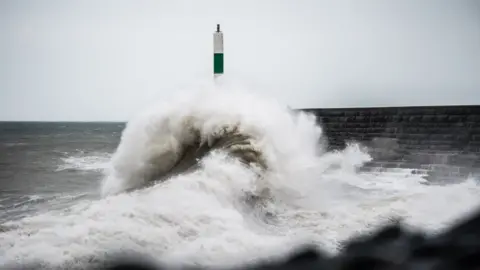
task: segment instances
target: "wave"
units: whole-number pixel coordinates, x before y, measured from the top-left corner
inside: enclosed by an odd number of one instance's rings
[[[60,158],[62,163],[58,165],[56,169],[57,172],[62,171],[66,171],[70,170],[75,171],[92,171],[103,172],[107,167],[109,163],[111,155],[110,153],[105,153],[101,152],[97,153],[91,153],[86,155],[81,151],[78,153],[71,155],[68,153],[64,153],[65,157]]]
[[[322,130],[313,115],[301,112],[294,112],[275,100],[243,89],[236,85],[221,83],[217,85],[206,84],[194,91],[185,92],[171,99],[154,104],[129,122],[122,134],[121,140],[107,167],[107,173],[101,187],[103,197],[96,199],[85,199],[66,209],[56,209],[2,224],[0,239],[0,264],[24,264],[40,262],[38,269],[88,269],[102,264],[102,260],[120,253],[141,254],[171,264],[182,262],[187,265],[220,266],[282,256],[300,243],[312,244],[333,253],[340,249],[342,242],[359,233],[369,231],[394,217],[402,217],[407,224],[435,231],[446,227],[479,203],[480,188],[473,180],[442,186],[424,185],[422,176],[360,172],[356,170],[371,158],[359,145],[352,144],[342,151],[326,152],[322,140]]]
[[[145,186],[152,182],[163,181],[181,173],[188,173],[200,168],[202,159],[218,152],[224,153],[228,158],[239,162],[256,173],[259,181],[272,174],[288,176],[290,168],[298,169],[299,165],[304,166],[313,166],[321,148],[319,144],[322,132],[313,115],[303,112],[295,112],[271,99],[262,98],[234,89],[223,91],[215,87],[207,88],[178,97],[172,101],[156,104],[128,123],[122,135],[120,143],[112,158],[112,163],[102,190],[104,195],[108,195]]]

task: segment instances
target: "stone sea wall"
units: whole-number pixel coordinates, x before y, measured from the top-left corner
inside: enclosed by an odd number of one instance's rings
[[[465,178],[480,171],[480,106],[429,106],[424,107],[337,108],[333,109],[302,109],[316,115],[318,121],[322,126],[327,137],[329,149],[333,150],[345,148],[346,143],[353,141],[358,142],[368,147],[374,161],[365,165],[364,170],[375,170],[415,169],[414,172],[424,174],[431,180],[444,181],[454,178]]]

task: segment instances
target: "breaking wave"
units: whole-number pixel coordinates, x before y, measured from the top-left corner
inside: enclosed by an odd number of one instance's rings
[[[179,97],[175,100],[157,104],[127,124],[117,150],[112,158],[112,164],[103,187],[103,194],[108,195],[145,186],[153,181],[165,180],[180,173],[187,173],[199,168],[202,159],[208,156],[218,156],[237,162],[255,173],[261,193],[266,190],[267,182],[273,175],[287,179],[296,171],[317,165],[316,160],[322,150],[319,144],[322,132],[314,116],[303,112],[295,112],[273,100],[263,98],[231,88],[225,91],[212,87]]]
[[[101,186],[102,198],[83,200],[66,209],[58,209],[2,224],[0,235],[0,264],[39,262],[37,269],[86,269],[118,253],[141,254],[172,264],[225,265],[248,262],[272,256],[282,256],[300,243],[310,243],[330,252],[336,252],[343,241],[359,233],[369,231],[393,217],[401,217],[409,224],[433,231],[444,228],[480,203],[480,189],[473,180],[442,186],[424,185],[424,179],[417,175],[407,174],[401,176],[382,173],[361,173],[356,169],[371,158],[359,145],[351,144],[344,151],[326,152],[322,140],[322,130],[312,115],[292,111],[275,100],[245,91],[238,87],[220,82],[216,87],[208,84],[195,91],[190,91],[154,105],[129,122],[122,135],[121,141],[107,168],[106,176]]]

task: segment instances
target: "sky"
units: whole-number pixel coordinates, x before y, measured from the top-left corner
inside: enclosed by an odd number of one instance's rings
[[[311,108],[480,104],[480,1],[474,0],[242,0],[105,0],[101,1],[89,0],[1,0],[0,5],[0,121],[126,121],[153,100],[167,99],[176,92],[189,90],[182,86],[213,77],[213,34],[217,23],[221,23],[225,46],[225,75],[264,94],[274,97],[293,108]]]

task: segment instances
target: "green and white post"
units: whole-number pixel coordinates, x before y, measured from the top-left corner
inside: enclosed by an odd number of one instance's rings
[[[220,26],[221,25],[217,24],[217,29],[213,36],[214,38],[213,42],[214,48],[214,79],[215,79],[224,73],[224,61],[223,34],[220,30]]]

